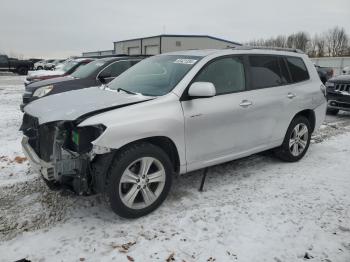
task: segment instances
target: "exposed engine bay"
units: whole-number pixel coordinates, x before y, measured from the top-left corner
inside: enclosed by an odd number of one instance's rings
[[[38,119],[26,113],[23,118],[23,122],[20,130],[23,131],[24,137],[22,144],[25,149],[27,156],[31,160],[33,168],[37,167],[37,171],[41,173],[50,187],[65,186],[70,188],[79,194],[91,194],[95,189],[92,182],[93,179],[91,170],[92,168],[91,163],[97,155],[93,151],[93,146],[91,142],[95,140],[98,136],[102,134],[105,129],[103,125],[83,127],[77,127],[76,121],[61,121],[46,123],[39,126]]]

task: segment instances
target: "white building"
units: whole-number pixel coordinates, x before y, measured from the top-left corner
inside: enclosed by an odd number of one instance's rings
[[[238,43],[206,35],[168,35],[164,34],[162,35],[132,39],[122,41],[114,42],[114,48],[115,54],[136,55],[152,55],[169,52],[175,51],[197,49],[221,49],[234,47],[242,45]]]

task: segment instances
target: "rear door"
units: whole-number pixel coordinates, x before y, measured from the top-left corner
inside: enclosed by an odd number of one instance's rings
[[[291,76],[291,83],[288,87],[288,97],[290,101],[291,105],[290,110],[295,114],[303,110],[308,109],[312,109],[318,106],[324,102],[324,97],[320,90],[321,81],[313,81],[310,76],[306,66],[302,58],[301,57],[287,56],[286,55],[285,60],[286,64]]]
[[[251,110],[255,112],[254,128],[255,136],[252,134],[252,144],[263,147],[268,145],[276,146],[283,140],[285,133],[285,128],[281,129],[290,121],[290,102],[288,98],[288,84],[290,76],[283,62],[283,57],[275,55],[267,55],[248,55],[247,60],[249,67],[250,90],[247,94],[246,99],[252,102]]]

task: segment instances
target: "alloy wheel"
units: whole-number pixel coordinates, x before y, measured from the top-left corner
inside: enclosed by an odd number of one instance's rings
[[[303,123],[298,123],[294,128],[291,134],[289,142],[289,149],[292,155],[296,157],[303,153],[307,145],[308,141],[308,134],[309,136],[308,127]]]
[[[163,190],[165,183],[166,176],[164,167],[160,161],[155,158],[151,157],[143,157],[138,159],[133,162],[126,168],[121,177],[119,185],[119,194],[122,201],[127,207],[134,209],[138,209],[145,208],[149,206],[155,202],[161,194]]]

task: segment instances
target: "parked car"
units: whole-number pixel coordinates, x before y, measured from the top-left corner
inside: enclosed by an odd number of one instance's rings
[[[323,84],[325,84],[328,80],[329,79],[333,77],[334,75],[334,69],[329,67],[323,67],[316,65],[315,66],[316,68],[320,78]]]
[[[33,83],[26,86],[23,96],[23,102],[20,107],[22,111],[27,104],[39,98],[46,96],[68,91],[97,86],[108,83],[123,72],[143,59],[142,57],[115,57],[113,58],[106,58],[97,60],[77,69],[77,70],[70,75],[66,76],[58,77]]]
[[[27,60],[31,61],[34,65],[36,62],[42,61],[42,59],[31,58]]]
[[[33,72],[28,76],[24,82],[25,86],[35,82],[49,79],[69,75],[79,68],[81,66],[83,66],[96,59],[88,58],[82,58],[78,59],[74,59],[64,64],[65,65],[58,70],[53,70],[55,71],[48,70]]]
[[[50,63],[54,61],[54,59],[49,59],[51,60],[42,60],[35,63],[34,64],[34,70],[43,70],[45,66],[46,63]]]
[[[348,67],[344,67],[342,71],[342,74],[350,74],[350,66],[346,66]]]
[[[331,115],[336,115],[341,110],[346,111],[350,111],[350,75],[340,75],[332,78],[328,80],[326,84],[327,92],[327,96],[328,104],[327,113]]]
[[[55,60],[51,62],[45,63],[44,65],[44,69],[47,70],[54,70],[57,64],[58,65],[60,63],[61,63],[66,60],[62,59],[58,59],[56,60]]]
[[[24,135],[22,143],[24,151],[34,169],[39,171],[50,185],[69,185],[77,194],[106,193],[113,211],[123,217],[139,217],[150,213],[162,203],[170,190],[173,174],[181,174],[229,161],[273,148],[276,156],[285,161],[292,162],[300,160],[308,150],[311,135],[323,122],[327,105],[325,97],[325,89],[313,64],[305,54],[294,52],[240,48],[231,50],[192,50],[158,55],[141,61],[102,88],[96,87],[49,96],[31,103],[24,108],[25,112],[21,129]]]
[[[0,71],[18,73],[16,74],[23,75],[27,75],[28,71],[32,69],[33,68],[33,64],[31,61],[27,60],[21,60],[13,58],[10,58],[6,55],[0,55]]]

